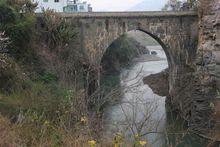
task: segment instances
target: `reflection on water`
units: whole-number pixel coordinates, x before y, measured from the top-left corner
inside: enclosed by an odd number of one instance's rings
[[[157,140],[161,140],[154,144],[157,146],[164,144],[165,140],[157,138],[164,138],[163,134],[155,132],[164,132],[165,124],[165,97],[162,97],[155,94],[153,92],[148,85],[144,85],[142,80],[145,76],[162,71],[163,69],[167,68],[167,62],[165,59],[160,61],[138,62],[134,63],[134,65],[128,69],[124,69],[121,73],[120,77],[121,81],[121,85],[123,88],[124,95],[120,103],[108,108],[105,114],[105,118],[106,132],[108,134],[113,134],[119,132],[123,133],[126,137],[126,139],[130,139],[132,140],[135,135],[138,134],[152,143]],[[161,49],[156,49],[157,55],[162,58],[166,57],[164,53]]]
[[[122,133],[125,137],[125,141],[130,141],[134,140],[135,136],[141,136],[141,140],[147,140],[153,147],[168,146],[175,146],[180,143],[177,139],[181,138],[186,137],[186,141],[188,141],[186,136],[179,135],[172,132],[177,132],[177,130],[171,130],[174,128],[180,130],[184,128],[171,127],[167,127],[174,123],[176,127],[176,122],[172,123],[167,120],[170,116],[165,116],[167,115],[165,107],[165,97],[162,97],[154,93],[148,85],[144,85],[142,79],[146,76],[152,74],[157,73],[167,68],[168,66],[165,53],[163,51],[159,46],[153,47],[148,47],[151,51],[156,51],[158,57],[162,58],[162,60],[156,61],[136,62],[130,67],[126,69],[122,70],[120,77],[121,82],[121,86],[124,94],[120,102],[112,106],[108,107],[104,114],[105,136],[113,136],[117,133]],[[183,147],[187,146],[182,140]],[[197,143],[201,146],[204,146],[204,141],[203,144]],[[169,129],[168,133],[171,133],[167,135],[167,129]],[[180,126],[181,122],[177,124]],[[188,145],[194,143],[190,142]],[[196,143],[199,141],[196,139]],[[178,136],[178,138],[174,137]]]

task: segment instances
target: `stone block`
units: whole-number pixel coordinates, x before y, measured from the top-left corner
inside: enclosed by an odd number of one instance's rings
[[[220,38],[218,39],[216,39],[215,42],[215,46],[219,46],[218,47],[220,46]],[[219,49],[220,49],[220,48],[219,48]]]
[[[214,54],[215,61],[217,65],[220,65],[220,51],[213,51],[213,56]]]

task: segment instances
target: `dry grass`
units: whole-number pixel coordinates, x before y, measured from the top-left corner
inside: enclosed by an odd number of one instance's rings
[[[44,126],[46,125],[39,126],[33,123],[27,124],[13,124],[6,118],[0,115],[0,146],[3,147],[7,147],[28,146],[44,147],[55,146],[68,146],[66,147],[88,146],[87,141],[91,139],[85,134],[89,134],[88,133],[85,128],[80,130],[74,131],[67,131],[63,128],[62,127],[58,128],[54,126]]]
[[[84,126],[83,128],[81,125],[81,129],[75,130],[70,130],[68,131],[61,127],[47,126],[38,126],[34,124],[13,124],[6,118],[0,115],[0,147],[18,147],[22,146],[41,147],[49,147],[53,146],[70,147],[88,147],[88,141],[93,140],[93,138],[87,134],[90,134],[88,128]],[[104,142],[96,142],[96,147],[103,147],[101,146],[109,147],[113,146],[113,142],[108,142],[102,141]],[[132,146],[132,142],[131,145],[127,144],[125,145],[128,147]]]
[[[0,146],[9,147],[21,146],[22,145],[22,141],[17,132],[17,130],[16,125],[11,124],[11,122],[6,118],[0,115],[0,133],[1,131],[0,136]]]

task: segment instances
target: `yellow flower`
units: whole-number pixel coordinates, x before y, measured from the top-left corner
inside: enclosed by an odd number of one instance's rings
[[[95,140],[92,140],[88,141],[88,144],[92,147],[94,147],[96,145],[96,141]]]
[[[117,133],[115,136],[114,140],[115,144],[117,144],[123,141],[123,135],[121,133]]]
[[[81,121],[82,123],[86,123],[87,122],[87,118],[84,116],[85,117],[81,117]]]
[[[134,138],[135,136],[135,138],[139,138],[139,134],[135,134]]]
[[[44,123],[45,126],[49,126],[50,122],[49,124],[49,121],[46,120]]]
[[[146,145],[148,143],[145,141],[139,141],[139,144],[142,146]]]

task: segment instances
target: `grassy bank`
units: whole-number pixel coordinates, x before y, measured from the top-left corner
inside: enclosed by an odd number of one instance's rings
[[[84,100],[85,94],[83,87],[82,67],[81,62],[82,53],[75,48],[76,33],[74,28],[62,18],[52,11],[48,10],[44,12],[43,17],[45,24],[41,31],[35,29],[36,18],[34,11],[36,5],[27,0],[18,1],[10,0],[0,0],[0,115],[0,131],[1,133],[0,146],[71,146],[81,140],[87,145],[87,140],[93,139],[88,126],[87,115],[87,111]]]
[[[73,25],[57,14],[49,10],[45,11],[42,16],[44,23],[42,30],[36,30],[35,25],[37,19],[34,13],[36,6],[29,0],[0,0],[0,146],[88,146],[94,140],[98,141],[94,134],[93,122],[97,122],[89,114],[87,104],[85,99],[86,95],[84,85],[85,81],[84,76],[86,72],[84,67],[89,64],[84,51],[77,48],[76,40],[78,39],[77,32]],[[129,38],[125,38],[112,45],[112,49],[108,50],[105,56],[104,66],[108,74],[102,80],[103,94],[107,101],[116,98],[116,92],[112,95],[111,91],[120,84],[119,74],[115,74],[111,75],[110,69],[119,72],[121,67],[125,66],[136,56],[140,54],[139,45]],[[115,60],[112,64],[108,62]],[[116,66],[119,62],[119,68]],[[107,65],[113,65],[111,68]],[[112,141],[112,144],[117,144]]]

